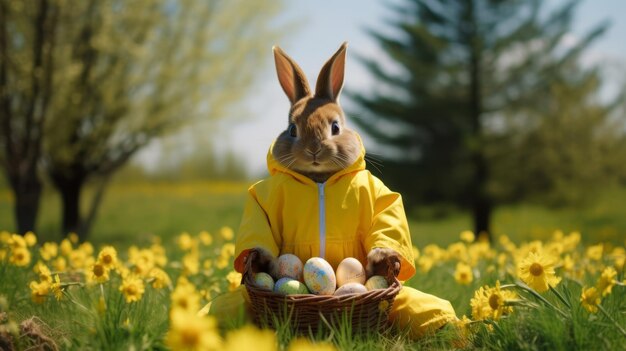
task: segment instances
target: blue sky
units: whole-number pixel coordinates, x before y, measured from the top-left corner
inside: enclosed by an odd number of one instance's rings
[[[383,61],[385,56],[364,29],[369,28],[385,30],[384,20],[389,18],[390,11],[386,8],[385,3],[402,3],[402,0],[373,1],[353,0],[334,1],[330,0],[286,1],[287,7],[277,20],[277,23],[297,23],[296,28],[277,44],[299,63],[309,79],[309,83],[313,86],[321,66],[343,41],[348,41],[349,45],[346,67],[345,88],[362,91],[371,89],[375,84],[353,56],[354,52]],[[257,90],[244,102],[251,116],[238,124],[229,124],[219,135],[217,143],[221,148],[234,150],[248,164],[250,173],[262,176],[265,169],[265,157],[270,143],[286,127],[289,104],[277,81],[273,64],[271,48],[267,48],[268,64],[261,68],[262,81]],[[626,0],[586,0],[579,5],[572,32],[567,36],[572,41],[603,20],[609,20],[612,24],[608,32],[593,45],[585,58],[588,63],[601,63],[613,72],[609,81],[612,85],[623,84],[626,80],[626,18]],[[365,146],[371,145],[371,140],[364,136]],[[551,4],[559,4],[563,1],[552,0]],[[613,66],[622,66],[616,70]],[[349,107],[345,101],[344,108]]]

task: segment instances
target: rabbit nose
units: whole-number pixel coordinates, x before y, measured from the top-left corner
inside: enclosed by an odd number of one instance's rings
[[[314,151],[310,149],[307,151],[313,156],[314,156],[318,155],[321,151],[321,147],[319,148]]]

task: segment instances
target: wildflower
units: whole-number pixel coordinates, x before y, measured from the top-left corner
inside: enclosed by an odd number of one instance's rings
[[[43,281],[52,282],[52,280],[51,273],[49,269],[44,263],[40,262],[38,262],[33,268],[34,272],[39,275],[40,280]]]
[[[29,286],[31,290],[31,296],[33,301],[37,303],[41,303],[44,301],[50,290],[50,283],[46,281],[39,282],[35,281],[31,281],[29,285]]]
[[[182,262],[184,273],[186,275],[193,275],[198,273],[199,269],[199,265],[198,254],[196,253],[189,253],[184,256]]]
[[[215,350],[222,349],[221,340],[217,327],[217,323],[213,317],[209,316],[199,316],[194,312],[183,310],[173,308],[170,313],[170,327],[165,340],[167,346],[173,350]]]
[[[225,340],[224,350],[228,351],[251,350],[253,349],[257,351],[274,351],[278,347],[275,333],[269,330],[260,330],[251,325],[246,325],[246,326],[228,333]]]
[[[460,262],[456,264],[456,271],[455,269],[454,277],[457,283],[464,285],[469,285],[473,280],[473,275],[471,267],[467,264]]]
[[[53,267],[55,271],[62,272],[66,271],[67,267],[67,262],[65,258],[61,256],[58,257],[52,261],[52,267]]]
[[[65,238],[67,239],[63,239],[60,244],[60,248],[61,254],[67,257],[73,250],[72,242],[69,239]]]
[[[165,250],[165,248],[158,243],[151,244],[150,251],[153,253],[154,263],[160,267],[164,267],[167,263],[167,258]]]
[[[109,280],[109,270],[103,263],[97,262],[92,265],[91,266],[88,272],[90,273],[88,280],[99,283],[103,283]]]
[[[430,257],[432,260],[437,261],[441,261],[446,259],[446,252],[443,250],[438,246],[434,244],[429,244],[423,248],[423,255]]]
[[[203,245],[208,246],[212,244],[213,240],[211,234],[206,231],[201,231],[198,236],[198,237],[200,241]]]
[[[231,227],[225,226],[220,229],[220,234],[224,240],[230,241],[233,240],[234,236],[234,232]]]
[[[152,269],[155,265],[155,258],[154,254],[151,250],[145,249],[140,250],[133,246],[129,250],[129,262],[134,265],[134,273],[135,273],[141,276],[146,276]]]
[[[563,259],[562,266],[565,271],[570,272],[573,270],[574,266],[574,261],[571,256],[572,255],[567,254]]]
[[[167,273],[161,269],[155,267],[150,271],[149,276],[149,277],[153,279],[152,284],[153,288],[157,289],[161,289],[171,285],[171,281]]]
[[[98,260],[102,265],[108,269],[111,269],[115,267],[117,263],[117,252],[115,248],[111,246],[106,246],[99,252],[98,256]]]
[[[434,260],[431,258],[427,256],[423,256],[418,259],[417,264],[417,265],[421,272],[425,273],[429,272],[434,264]]]
[[[85,242],[80,245],[79,244],[78,250],[80,250],[82,251],[88,256],[92,255],[94,253],[94,249],[92,244],[88,242]]]
[[[228,287],[231,292],[235,290],[239,287],[241,283],[242,275],[241,273],[234,271],[232,271],[227,274],[226,278],[229,283],[229,287]]]
[[[505,302],[516,298],[516,295],[512,292],[505,290],[501,290],[499,281],[496,281],[496,285],[492,288],[488,286],[481,287],[475,293],[470,302],[472,309],[472,319],[477,320],[490,319],[497,320],[502,316],[512,312],[512,307],[506,306]]]
[[[77,270],[83,269],[90,266],[94,261],[93,257],[89,256],[85,251],[81,250],[74,250],[70,252],[68,259],[70,267]]]
[[[448,256],[453,259],[465,261],[467,258],[467,248],[465,244],[461,242],[451,244],[448,248]]]
[[[569,252],[574,251],[580,242],[581,240],[581,236],[579,232],[575,231],[573,232],[572,232],[568,235],[564,237],[562,241],[564,246],[564,250],[565,252]]]
[[[203,263],[203,268],[206,270],[210,270],[212,267],[213,263],[210,259],[206,259]]]
[[[585,254],[588,259],[595,261],[597,261],[601,260],[603,252],[603,244],[597,244],[599,245],[590,246],[587,248]]]
[[[472,243],[475,239],[475,234],[471,231],[467,230],[460,232],[460,239],[465,242],[468,243]]]
[[[54,282],[50,285],[50,289],[53,293],[57,301],[61,300],[63,296],[63,290],[60,279],[58,274],[56,274],[54,278]]]
[[[176,308],[186,310],[193,312],[197,311],[199,307],[200,303],[200,297],[196,290],[195,286],[186,279],[184,278],[179,279],[176,287],[170,296],[172,303],[172,309]]]
[[[544,255],[531,252],[527,257],[522,260],[518,268],[518,275],[522,281],[523,281],[538,292],[544,292],[548,290],[550,286],[555,286],[560,282],[560,278],[556,277],[554,267],[555,265],[553,261],[549,259]]]
[[[612,289],[616,282],[617,273],[615,269],[611,267],[606,267],[602,273],[596,285],[597,290],[603,297],[608,295],[611,293]]]
[[[9,243],[11,239],[11,234],[7,231],[1,231],[0,234],[0,243],[6,244],[10,244]]]
[[[125,278],[124,278],[122,283],[119,289],[124,295],[127,303],[129,303],[140,300],[145,290],[144,284],[142,280],[138,277],[131,275]]]
[[[32,231],[28,231],[24,236],[24,240],[29,248],[33,246],[37,243],[37,239],[35,235]]]
[[[316,342],[311,340],[307,338],[296,338],[289,343],[288,351],[332,351],[337,350],[333,344],[326,342]]]
[[[25,247],[20,246],[16,247],[13,247],[11,251],[11,255],[9,259],[10,263],[14,264],[16,266],[26,266],[30,264],[31,258],[31,254],[29,250]]]
[[[420,257],[420,253],[419,249],[415,246],[412,246],[412,248],[414,260],[416,260]]]
[[[18,248],[26,248],[27,244],[24,238],[20,235],[16,234],[12,234],[8,242],[9,246],[13,249]]]
[[[58,252],[58,246],[56,243],[52,242],[47,242],[42,245],[42,246],[39,251],[41,257],[44,261],[48,261],[57,256]]]
[[[588,312],[593,313],[597,313],[600,302],[601,301],[600,294],[595,287],[591,287],[586,289],[583,287],[580,301],[582,305]]]
[[[0,248],[0,262],[3,262],[6,258],[8,254],[7,250],[3,249]]]
[[[183,232],[177,239],[177,243],[179,247],[182,251],[188,251],[193,249],[197,245],[195,241],[188,232]]]

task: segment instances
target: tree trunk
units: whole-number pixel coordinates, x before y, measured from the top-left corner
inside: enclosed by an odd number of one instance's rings
[[[85,177],[81,175],[61,173],[50,174],[54,185],[61,195],[62,205],[62,224],[61,228],[63,236],[73,232],[79,235],[79,239],[84,240],[81,229],[80,200],[82,191],[85,181]]]
[[[486,197],[479,197],[475,201],[472,208],[474,225],[474,230],[477,239],[486,234],[487,239],[492,240],[490,228],[491,217],[493,206],[490,200]]]
[[[10,181],[15,198],[15,216],[18,233],[23,234],[29,231],[34,231],[40,203],[42,189],[42,185],[34,172],[33,171],[33,176],[25,176],[18,179],[14,179]]]

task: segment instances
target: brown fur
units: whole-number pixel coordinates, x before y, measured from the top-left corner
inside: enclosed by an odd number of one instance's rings
[[[387,276],[389,264],[393,265],[393,269],[396,275],[399,273],[400,267],[400,257],[398,253],[394,250],[387,248],[373,248],[368,254],[367,259],[367,263],[366,272],[368,277],[375,275]]]
[[[275,47],[274,52],[278,77],[282,87],[292,104],[289,114],[288,128],[279,135],[273,149],[273,157],[284,166],[308,177],[317,182],[324,182],[335,173],[348,167],[356,161],[360,154],[361,148],[360,142],[356,133],[347,127],[344,113],[338,101],[343,82],[346,47],[345,42],[323,67],[317,80],[315,96],[311,96],[307,81],[298,65],[279,48]],[[332,123],[337,121],[340,131],[338,135],[332,135]],[[296,126],[297,137],[290,136],[289,127],[292,123]]]

